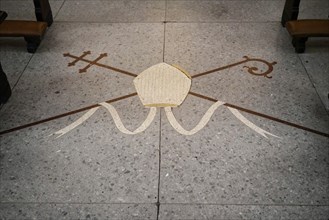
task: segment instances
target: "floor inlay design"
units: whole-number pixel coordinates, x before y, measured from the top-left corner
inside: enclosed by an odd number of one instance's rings
[[[108,69],[123,74],[135,77],[134,82],[135,88],[137,92],[100,103],[91,105],[86,107],[69,112],[45,119],[0,132],[0,135],[8,133],[70,115],[85,111],[88,111],[73,123],[54,133],[58,138],[80,125],[93,115],[100,107],[106,108],[112,117],[117,128],[123,133],[133,135],[144,131],[150,126],[156,115],[157,108],[164,108],[168,120],[172,127],[178,132],[183,135],[193,135],[205,127],[216,110],[221,106],[226,106],[231,113],[244,124],[267,139],[268,136],[279,137],[269,132],[264,130],[253,123],[240,113],[241,111],[261,117],[303,130],[323,136],[329,137],[329,134],[286,121],[261,113],[238,106],[220,101],[207,96],[190,91],[191,83],[192,79],[214,73],[229,68],[250,62],[264,64],[268,68],[264,71],[260,71],[256,66],[243,66],[249,74],[256,76],[262,76],[266,78],[273,78],[270,75],[276,62],[271,63],[263,59],[251,58],[244,56],[244,59],[238,62],[197,74],[191,76],[184,70],[180,67],[164,63],[160,63],[150,67],[138,75],[130,72],[107,65],[98,62],[108,55],[103,53],[93,60],[84,58],[92,53],[89,51],[84,51],[81,56],[76,56],[69,53],[62,54],[67,57],[75,59],[67,65],[70,67],[74,66],[78,62],[83,62],[87,63],[86,67],[79,69],[79,73],[86,73],[89,68],[96,66]],[[200,98],[214,102],[209,108],[199,122],[193,129],[189,130],[184,129],[174,116],[172,108],[177,107],[181,104],[189,94]],[[116,101],[126,99],[138,95],[141,101],[145,107],[149,108],[149,113],[144,122],[137,128],[133,131],[130,131],[125,127],[112,103]]]

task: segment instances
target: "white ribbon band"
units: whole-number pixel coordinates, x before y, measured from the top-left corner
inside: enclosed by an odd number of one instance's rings
[[[103,102],[99,104],[101,105],[107,109],[111,115],[117,128],[122,132],[126,134],[136,134],[142,132],[148,128],[154,119],[156,114],[156,109],[155,107],[151,107],[148,115],[144,122],[135,130],[134,131],[130,131],[127,129],[126,129],[121,120],[120,117],[114,107],[108,103],[104,102]]]
[[[236,109],[229,107],[228,108],[235,116],[237,118],[243,123],[253,130],[260,134],[261,135],[266,138],[269,138],[265,135],[271,135],[271,136],[279,138],[279,137],[262,129],[254,124],[246,118]]]
[[[80,125],[94,114],[99,108],[100,107],[96,107],[91,109],[81,117],[71,124],[64,128],[54,133],[55,135],[59,135],[59,136],[55,138],[58,138],[67,133],[75,128]]]
[[[171,107],[164,107],[169,122],[175,130],[181,134],[186,135],[192,135],[203,129],[219,106],[220,106],[226,103],[218,101],[211,106],[209,108],[198,124],[191,130],[189,131],[183,128],[176,119],[172,111]],[[133,131],[129,131],[123,124],[117,112],[113,106],[105,102],[99,104],[104,107],[108,110],[112,117],[117,128],[123,133],[133,135],[145,131],[150,125],[154,119],[156,115],[156,107],[151,107],[148,115],[144,122],[136,129]],[[237,118],[243,123],[256,132],[266,138],[268,138],[267,135],[279,138],[279,137],[273,134],[262,129],[254,124],[246,118],[236,109],[229,107],[228,108],[236,118]],[[92,116],[100,107],[96,107],[91,109],[73,123],[58,131],[53,134],[60,135],[56,138],[58,138],[74,129]]]
[[[212,105],[207,111],[200,121],[192,130],[188,131],[183,128],[178,122],[172,112],[171,107],[165,107],[165,110],[168,120],[174,129],[181,134],[186,135],[192,135],[196,133],[202,129],[209,121],[213,114],[217,108],[226,103],[219,101],[218,101]]]

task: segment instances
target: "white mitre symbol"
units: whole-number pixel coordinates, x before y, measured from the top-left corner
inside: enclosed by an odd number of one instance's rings
[[[184,101],[190,90],[191,84],[191,76],[180,68],[164,63],[160,63],[155,65],[154,65],[140,73],[134,80],[134,84],[139,97],[144,106],[149,107],[177,107]]]

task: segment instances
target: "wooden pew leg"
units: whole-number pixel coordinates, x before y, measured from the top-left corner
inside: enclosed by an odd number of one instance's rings
[[[12,92],[5,73],[4,72],[2,68],[1,63],[0,64],[0,104],[2,104],[6,103],[9,98],[10,97]]]
[[[37,49],[41,42],[41,37],[24,37],[24,38],[27,43],[27,51],[30,53],[35,53]]]
[[[284,28],[287,21],[293,20],[297,20],[299,11],[300,0],[286,0],[284,8],[281,19],[281,23]]]
[[[305,44],[308,38],[306,37],[293,37],[292,43],[295,48],[295,52],[298,53],[304,53],[305,49]]]
[[[42,21],[47,22],[49,28],[52,25],[53,21],[53,17],[51,8],[48,0],[33,0],[35,8],[35,13],[37,20],[38,21]]]

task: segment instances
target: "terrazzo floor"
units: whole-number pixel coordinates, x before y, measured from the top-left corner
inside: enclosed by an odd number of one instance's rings
[[[0,110],[0,219],[201,219],[227,220],[246,219],[329,220],[329,38],[310,38],[304,54],[295,54],[289,35],[280,23],[284,0],[113,0],[49,0],[55,20],[35,54],[26,53],[24,38],[0,38],[1,62],[13,89],[12,97]],[[179,65],[192,76],[191,91],[181,106],[173,109],[173,114],[184,129],[189,130],[194,128],[216,100],[227,103],[218,108],[203,129],[192,135],[183,135],[176,131],[163,108],[158,108],[154,120],[145,131],[133,135],[122,133],[107,110],[101,107],[86,121],[61,137],[51,135],[74,122],[99,103],[110,101],[127,129],[132,131],[142,124],[149,112],[135,94],[134,78],[144,70],[160,62]],[[8,19],[35,19],[32,0],[0,0],[1,9],[9,14]],[[301,0],[299,18],[328,18],[329,5],[328,0]],[[273,135],[263,135],[254,130],[229,111],[232,106],[250,122]],[[91,51],[83,57],[91,62],[106,52],[95,64],[88,67],[88,61],[74,61],[86,51]],[[245,56],[253,60],[232,66],[226,66],[247,60]],[[249,72],[263,73],[269,70],[268,75],[256,75]],[[220,68],[210,73],[199,74]],[[78,72],[86,67],[86,72]]]

